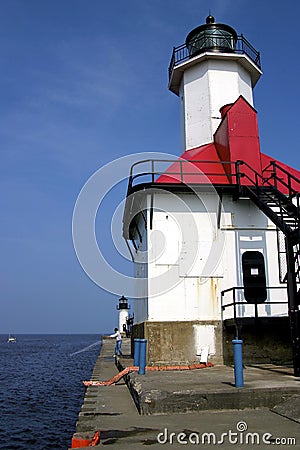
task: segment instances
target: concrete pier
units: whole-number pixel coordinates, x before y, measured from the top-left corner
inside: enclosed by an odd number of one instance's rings
[[[96,446],[110,445],[114,448],[125,449],[144,449],[146,444],[153,447],[164,446],[193,448],[197,442],[205,446],[220,443],[224,439],[223,448],[231,447],[233,433],[237,433],[239,439],[255,439],[260,448],[270,448],[264,439],[295,439],[289,445],[300,446],[300,416],[299,407],[300,389],[300,380],[292,375],[292,368],[270,366],[248,367],[244,370],[245,386],[239,389],[234,386],[234,373],[232,367],[222,366],[188,371],[148,372],[143,376],[133,372],[113,386],[92,386],[87,388],[75,431],[83,435],[91,436],[99,429],[101,442]],[[92,375],[92,380],[108,380],[117,374],[122,368],[134,365],[130,355],[130,340],[124,339],[123,344],[124,358],[119,358],[116,365],[113,357],[114,341],[105,340]],[[282,441],[285,448],[288,441]]]

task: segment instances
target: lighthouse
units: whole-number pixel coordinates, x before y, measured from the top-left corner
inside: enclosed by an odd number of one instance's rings
[[[174,48],[169,68],[169,90],[179,96],[181,136],[183,153],[177,160],[163,161],[168,167],[162,170],[162,161],[154,159],[137,163],[131,168],[123,220],[123,234],[131,251],[137,283],[132,336],[148,340],[147,355],[148,364],[192,364],[201,360],[201,354],[208,353],[210,361],[219,364],[232,362],[231,340],[237,337],[245,338],[244,357],[246,362],[293,361],[295,373],[300,375],[299,302],[300,221],[299,204],[300,172],[261,151],[257,115],[253,102],[253,89],[262,74],[259,52],[230,26],[216,22],[213,16],[207,16],[206,23],[189,32],[183,45]]]
[[[122,295],[122,296],[118,301],[117,309],[119,312],[119,329],[121,333],[126,331],[127,324],[128,312],[130,308],[130,306],[128,303],[128,299]]]
[[[253,89],[262,74],[260,64],[260,55],[243,36],[238,36],[235,30],[228,25],[215,22],[215,18],[210,15],[206,18],[206,23],[192,30],[187,36],[184,44],[174,49],[169,69],[169,89],[180,97],[180,117],[182,149],[185,150],[209,143],[213,140],[213,136],[221,121],[220,108],[225,105],[233,103],[241,94],[252,107],[253,105]]]

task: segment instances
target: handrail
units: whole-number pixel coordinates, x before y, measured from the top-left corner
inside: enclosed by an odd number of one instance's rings
[[[251,303],[246,301],[237,301],[236,298],[236,292],[239,291],[244,291],[245,287],[243,286],[234,286],[232,287],[221,291],[221,308],[223,312],[227,307],[229,307],[235,305],[247,304],[248,305],[255,305],[255,303]],[[233,295],[233,302],[231,303],[223,304],[224,295],[232,291]],[[284,304],[288,303],[287,299],[286,301],[278,302],[279,301],[271,302],[269,301],[260,303],[258,303],[262,305],[265,304]],[[286,289],[285,288],[284,286],[266,286],[266,290]],[[262,287],[253,285],[253,288],[258,287]]]
[[[299,192],[298,191],[292,188],[292,181],[300,185],[300,179],[298,178],[294,175],[289,172],[284,168],[274,161],[271,161],[268,166],[266,166],[263,170],[263,172],[267,171],[270,168],[272,168],[272,173],[270,177],[270,178],[274,178],[275,182],[274,183],[275,187],[277,187],[277,183],[281,183],[283,186],[289,190],[290,197],[298,196]],[[278,176],[278,170],[282,172],[287,178],[288,179],[288,183],[286,183],[283,179]]]
[[[130,192],[135,181],[139,178],[151,176],[151,182],[154,183],[158,177],[163,175],[172,177],[174,175],[179,176],[179,181],[183,183],[186,176],[208,176],[220,177],[228,176],[233,177],[231,184],[242,185],[241,180],[243,178],[249,180],[252,185],[257,186],[267,186],[278,189],[280,185],[287,189],[290,200],[296,196],[298,208],[300,204],[300,196],[299,191],[294,187],[295,183],[300,184],[300,180],[294,175],[289,173],[286,169],[282,167],[274,161],[271,161],[268,166],[263,169],[263,173],[271,170],[271,175],[267,178],[257,172],[254,168],[244,161],[240,160],[235,162],[227,161],[197,160],[186,160],[180,159],[164,159],[158,160],[150,159],[146,159],[136,162],[131,166],[129,178],[128,192]],[[219,165],[224,169],[224,173],[208,172],[201,174],[201,172],[192,172],[188,170],[184,171],[184,165],[189,164],[194,165],[198,163]],[[159,171],[156,167],[158,163],[178,164],[180,169],[176,171],[172,171],[165,169]],[[146,163],[150,165],[149,169],[135,174],[134,171],[136,167]],[[241,166],[247,167],[247,171],[241,170]],[[231,166],[230,173],[225,169]],[[278,175],[282,173],[286,180]]]
[[[223,315],[226,308],[233,307],[233,315],[232,319],[234,320],[236,331],[237,338],[239,334],[239,329],[237,320],[241,318],[238,315],[236,310],[237,306],[243,305],[252,306],[254,307],[254,316],[256,320],[258,317],[258,305],[288,305],[288,300],[282,301],[267,301],[260,303],[252,303],[245,301],[236,300],[236,292],[239,290],[243,291],[246,288],[239,286],[235,286],[221,291],[221,319],[223,323]],[[232,291],[232,302],[224,304],[223,301],[225,294]],[[286,289],[282,286],[266,286],[266,290]]]
[[[244,286],[234,286],[229,288],[228,288],[222,291],[221,292],[221,296],[223,296],[228,292],[237,290],[241,290],[244,289]],[[282,289],[282,286],[266,286],[266,289]],[[257,286],[252,286],[255,287]]]
[[[189,160],[183,159],[176,157],[176,159],[148,159],[140,160],[132,164],[130,171],[130,177],[133,173],[133,168],[141,164],[148,163],[146,162],[157,163],[165,162],[168,163],[182,163],[182,164],[186,163],[190,164],[199,163],[222,164],[220,165],[225,164],[235,165],[237,163],[230,161],[223,161],[203,160]]]
[[[239,161],[237,168],[238,173],[239,171],[241,177],[245,177],[256,187],[260,186],[258,182],[258,178],[262,181],[262,185],[267,185],[273,188],[277,188],[277,182],[281,183],[284,187],[288,189],[290,199],[300,192],[295,189],[293,189],[292,184],[290,180],[292,179],[300,185],[300,179],[291,174],[279,165],[275,163],[275,167],[283,171],[288,177],[288,183],[287,183],[277,176],[276,171],[274,171],[273,177],[266,178],[260,174],[250,165],[244,161]],[[254,181],[250,176],[244,172],[240,172],[240,168],[241,164],[245,166],[252,172],[254,176]],[[270,178],[274,178],[274,184],[269,181]],[[264,171],[267,169],[266,167]]]
[[[212,51],[214,47],[218,47],[218,40],[225,40],[225,44],[229,38],[220,33],[214,33],[213,35],[201,36],[196,40],[193,40],[193,45],[196,49],[198,44],[200,44],[198,49],[196,53],[190,52],[188,47],[186,44],[182,44],[176,47],[173,47],[173,50],[168,70],[170,80],[174,67],[202,53]],[[226,51],[226,47],[228,47],[228,52],[234,54],[246,54],[261,70],[260,51],[259,53],[241,33],[237,38],[235,45],[229,47],[227,43],[222,51]],[[214,41],[216,45],[205,45],[205,39]]]
[[[297,205],[294,204],[295,208],[299,208],[299,192],[292,188],[291,182],[285,183],[274,172],[273,180],[274,178],[274,184],[265,178],[254,169],[247,163],[241,160],[237,167],[237,171],[241,174],[237,177],[239,188],[240,190],[243,184],[239,182],[242,177],[250,181],[253,187],[257,188],[256,196],[259,201],[261,193],[273,202],[274,198],[271,191],[265,190],[261,192],[259,188],[267,186],[272,188],[272,190],[279,191],[277,181],[281,182],[288,190],[288,195],[290,202],[293,197],[297,196]],[[273,211],[273,218],[276,216],[281,218],[280,223],[276,222],[277,226],[283,231],[285,235],[289,234],[292,235],[299,227],[299,217],[294,223],[294,225],[292,225],[285,220],[287,210],[285,203],[282,199],[278,198],[278,202],[277,206],[280,210],[276,212]],[[249,173],[249,169],[254,177],[254,181],[246,171],[240,172],[240,167],[242,165],[246,166]],[[296,177],[294,177],[297,182],[300,182]],[[261,183],[258,181],[261,180]]]
[[[198,163],[220,165],[223,168],[228,165],[232,166],[236,168],[236,164],[235,162],[225,161],[199,160],[186,160],[178,158],[178,159],[159,159],[161,160],[147,159],[138,161],[132,165],[130,171],[128,188],[128,192],[130,192],[133,186],[133,182],[138,178],[147,177],[147,176],[151,178],[151,183],[155,182],[156,177],[163,176],[170,177],[170,178],[174,175],[179,176],[180,183],[184,183],[184,177],[189,176],[201,176],[206,177],[210,176],[221,177],[225,177],[229,176],[234,177],[236,176],[236,169],[230,173],[229,175],[225,170],[224,173],[212,172],[201,173],[200,169],[196,172],[184,170],[184,165],[188,164],[189,166],[193,165],[197,168],[196,164]],[[155,164],[159,163],[179,164],[179,171],[161,170],[156,170]],[[139,165],[146,164],[144,163],[149,163],[150,167],[150,171],[145,171],[134,174],[134,169]],[[236,180],[237,185],[239,180]]]
[[[249,305],[251,306],[256,304],[256,303],[252,303],[245,301],[234,301],[236,302],[228,303],[227,304],[222,306],[223,311],[224,310],[228,307],[235,305]],[[286,304],[288,303],[287,299],[286,301],[270,301],[261,303],[257,303],[259,305],[266,305],[275,304],[277,305],[282,304]],[[286,289],[283,287],[281,287],[281,289]]]
[[[297,182],[300,183],[300,179],[295,176],[289,172],[281,166],[275,161],[271,161],[269,164],[263,171],[267,170],[270,166],[276,166],[274,167],[278,168],[287,175],[289,176]]]

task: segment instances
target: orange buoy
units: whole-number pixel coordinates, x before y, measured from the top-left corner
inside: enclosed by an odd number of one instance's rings
[[[100,439],[100,431],[96,431],[96,432],[91,438],[91,435],[89,434],[78,433],[74,433],[72,439],[72,443],[71,447],[72,449],[86,447],[91,446],[95,446],[99,443]]]

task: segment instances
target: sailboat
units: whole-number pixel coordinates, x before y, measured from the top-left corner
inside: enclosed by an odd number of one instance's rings
[[[7,341],[9,343],[15,343],[16,341],[16,337],[14,337],[9,334]]]

